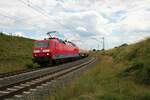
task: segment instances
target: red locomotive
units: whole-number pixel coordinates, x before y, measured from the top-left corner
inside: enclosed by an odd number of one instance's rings
[[[41,40],[36,40],[34,41],[33,52],[33,62],[37,63],[42,66],[44,65],[44,66],[48,64],[51,65],[57,61],[62,61],[67,59],[78,58],[79,56],[79,49],[74,43],[67,41],[63,41],[63,40],[58,38],[54,38],[50,37],[49,39]]]

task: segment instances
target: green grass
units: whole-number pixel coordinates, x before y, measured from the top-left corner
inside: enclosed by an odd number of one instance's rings
[[[128,75],[131,74],[133,74],[136,81],[142,83],[146,84],[150,84],[150,65],[149,67],[150,63],[150,38],[147,38],[147,39],[138,43],[134,44],[128,46],[120,47],[107,51],[106,54],[112,56],[116,63],[117,62],[128,62],[128,67],[129,68],[125,69],[125,73],[126,71]]]
[[[21,37],[11,36],[5,35],[1,33],[0,34],[0,73],[4,72],[8,72],[11,71],[24,69],[26,68],[26,64],[28,64],[32,62],[32,44],[33,46],[32,41],[33,40],[25,38]]]
[[[48,100],[150,100],[150,93],[149,78],[150,80],[149,73],[149,66],[150,57],[149,59],[150,42],[150,38],[135,44],[129,45],[124,45],[111,50],[105,51],[105,53],[95,52],[97,53],[92,53],[91,55],[99,57],[99,63],[90,70],[85,72],[80,78],[76,78],[76,79],[68,83],[63,87],[56,89],[56,90],[52,95],[48,97]]]

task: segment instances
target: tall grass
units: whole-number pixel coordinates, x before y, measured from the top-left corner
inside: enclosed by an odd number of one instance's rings
[[[138,82],[146,84],[150,84],[150,65],[149,67],[150,63],[150,38],[147,38],[147,39],[138,43],[123,47],[119,47],[112,50],[107,51],[107,55],[109,55],[113,57],[116,62],[127,62],[129,63],[128,68],[123,71],[123,74],[125,71],[127,75],[132,74],[134,77],[135,75],[135,80]]]
[[[11,36],[5,35],[1,33],[0,34],[0,72],[5,72],[17,70],[24,69],[26,68],[26,64],[30,63],[32,62],[31,58],[32,60],[32,40],[30,39],[25,38],[21,37]]]
[[[84,75],[79,78],[78,78],[71,82],[66,84],[63,88],[60,88],[56,89],[56,92],[52,94],[49,98],[51,99],[49,100],[149,100],[150,98],[150,90],[149,92],[150,87],[145,87],[144,85],[140,85],[135,83],[130,78],[123,78],[117,77],[118,73],[124,68],[120,68],[120,65],[124,66],[124,64],[118,64],[113,61],[111,57],[105,56],[101,56],[100,62],[94,67],[90,70],[84,73]]]

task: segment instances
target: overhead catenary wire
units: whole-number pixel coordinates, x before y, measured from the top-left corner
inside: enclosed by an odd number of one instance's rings
[[[66,25],[62,23],[59,21],[57,20],[59,19],[52,19],[52,17],[47,13],[49,12],[47,12],[42,8],[39,6],[34,4],[29,0],[16,0],[18,1],[30,8],[36,12],[37,12],[36,15],[38,13],[42,15],[42,16],[47,18],[52,21],[53,21],[59,25],[60,26],[70,31],[70,32],[74,30],[73,26],[69,25]],[[7,18],[12,19],[15,21],[20,21],[24,19],[17,19],[14,17],[10,17],[12,16],[2,14],[2,16]],[[37,27],[38,29],[40,28],[43,29],[37,25],[33,25],[33,27]]]
[[[28,0],[17,0],[20,2],[29,7],[35,11],[46,17],[51,20],[50,16],[47,12],[46,13],[44,9],[38,6],[33,4],[33,3]],[[61,26],[71,31],[72,30],[74,30],[72,28],[63,24],[59,22],[55,19],[52,20]]]
[[[51,19],[49,15],[45,12],[43,11],[45,10],[40,7],[35,5],[32,4],[34,3],[32,3],[28,0],[23,1],[25,0],[17,0],[20,2],[24,4],[25,5],[38,13],[39,13],[43,16],[49,19]],[[17,22],[18,21],[24,20],[22,19],[16,19],[15,17],[11,17],[10,15],[0,12],[0,16],[2,16],[2,17],[10,19]],[[65,26],[60,23],[54,19],[55,22],[61,26],[62,26],[68,29],[69,28]],[[37,27],[37,25],[33,25],[33,27],[41,28],[42,27]],[[26,1],[26,2],[25,3],[25,1]]]
[[[14,17],[12,17],[6,14],[2,13],[0,13],[0,16],[6,18],[4,19],[9,19],[15,21],[13,22],[17,22],[24,21],[24,17],[23,19],[17,19]],[[36,26],[38,25],[33,25],[33,27],[35,27],[39,29],[41,27]],[[11,24],[6,24],[9,25]]]
[[[39,13],[45,17],[49,18],[48,17],[46,14],[32,6],[30,5],[32,5],[29,1],[25,2],[24,0],[17,0],[22,3],[33,10]]]
[[[9,15],[2,13],[0,13],[0,17],[1,16],[5,18],[12,19],[15,21],[20,21],[24,19],[17,19],[13,17],[10,17]]]
[[[53,21],[59,25],[60,26],[71,32],[73,30],[74,30],[71,26],[65,25],[61,23],[57,20],[56,19],[52,19],[52,17],[42,8],[36,5],[31,2],[29,1],[31,0],[16,0],[22,3],[36,12],[40,14],[44,17],[48,18],[49,20]],[[0,16],[13,20],[17,22],[17,21],[21,21],[24,19],[18,19],[15,17],[11,17],[11,16],[7,14],[2,14],[4,13],[1,14],[0,12]],[[33,25],[33,27],[37,27],[37,25]],[[40,28],[41,30],[41,27],[38,27],[38,30]]]
[[[104,52],[105,48],[105,37],[100,37],[96,38],[91,38],[89,39],[94,39],[95,40],[99,43],[99,39],[102,39],[102,49]],[[99,44],[98,45],[98,50],[99,48]]]

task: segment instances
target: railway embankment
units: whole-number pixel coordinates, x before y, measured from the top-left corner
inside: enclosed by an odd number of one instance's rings
[[[150,98],[150,62],[150,38],[144,40],[134,44],[129,45],[127,44],[122,45],[114,48],[115,49],[108,50],[104,52],[93,52],[90,54],[99,58],[99,62],[93,67],[89,70],[83,73],[83,75],[70,82],[66,83],[65,86],[56,89],[51,95],[47,97],[47,100],[149,100]]]
[[[12,71],[25,69],[29,67],[26,66],[32,62],[32,60],[31,60],[32,58],[32,47],[33,43],[31,39],[29,39],[21,37],[6,35],[2,33],[0,33],[0,73]]]

